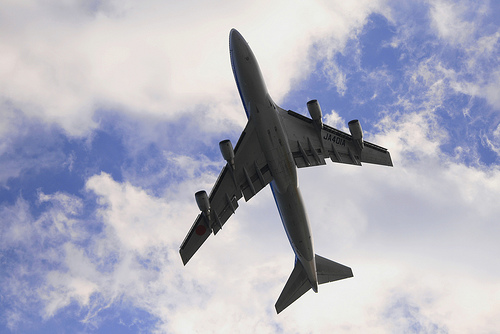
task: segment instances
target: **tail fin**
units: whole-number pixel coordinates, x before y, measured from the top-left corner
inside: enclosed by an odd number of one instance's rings
[[[311,284],[309,281],[300,261],[296,260],[294,268],[279,298],[275,305],[275,308],[278,314],[295,301],[311,288]],[[315,255],[316,266],[317,270],[318,283],[321,284],[347,278],[353,277],[352,269],[348,267],[333,261],[329,260],[318,255]]]

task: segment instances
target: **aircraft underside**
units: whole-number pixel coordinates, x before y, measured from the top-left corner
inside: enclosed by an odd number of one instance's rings
[[[188,262],[194,254],[211,234],[216,235],[239,206],[238,202],[243,196],[247,202],[262,189],[270,184],[285,230],[295,255],[295,266],[275,306],[278,314],[311,288],[316,293],[320,284],[353,277],[351,268],[317,255],[314,251],[312,233],[298,185],[297,176],[297,168],[325,165],[328,157],[332,162],[359,165],[363,162],[391,166],[392,162],[389,152],[380,146],[364,141],[361,127],[357,119],[348,123],[351,135],[323,124],[321,108],[316,100],[308,101],[307,106],[311,119],[291,111],[287,111],[276,105],[269,95],[256,59],[248,44],[236,30],[232,29],[230,33],[230,52],[232,69],[245,111],[248,117],[248,122],[234,149],[229,140],[221,141],[220,146],[222,155],[227,162],[209,196],[205,191],[200,191],[195,194],[196,201],[201,212],[192,226],[181,246],[180,252],[184,265]]]

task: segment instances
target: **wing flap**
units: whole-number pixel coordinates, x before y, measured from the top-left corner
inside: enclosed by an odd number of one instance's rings
[[[238,201],[242,196],[242,194],[235,177],[234,172],[228,164],[225,165],[215,185],[210,194],[209,199],[212,216],[211,217],[213,222],[217,222],[217,224],[212,224],[211,227],[215,235],[221,229],[225,223],[238,207]]]
[[[198,216],[181,246],[180,253],[184,264],[186,264],[189,260],[205,241],[211,233],[217,234],[238,207],[238,200],[244,196],[246,202],[273,180],[268,165],[259,143],[254,127],[253,122],[249,120],[234,150],[234,169],[227,163],[223,168],[209,196],[210,211],[206,214],[202,213]]]
[[[314,126],[312,119],[306,117],[295,112],[282,110],[281,114],[283,119],[289,140],[289,144],[297,167],[299,168],[322,165],[326,164],[325,159],[329,159],[333,162],[346,164],[359,165],[363,162],[388,166],[392,166],[392,161],[389,152],[384,148],[369,142],[364,141],[364,147],[361,151],[355,143],[351,135],[324,124],[321,129]]]
[[[235,195],[229,196],[228,193],[225,193],[225,202],[222,206],[222,210],[216,212],[216,209],[212,209],[212,221],[214,222],[211,227],[213,232],[215,236],[222,228],[222,227],[232,214],[234,214],[239,205],[238,206],[238,201]]]
[[[264,187],[272,181],[272,178],[269,167],[266,163],[261,169],[257,164],[257,162],[254,163],[253,171],[249,172],[246,168],[242,171],[245,177],[245,180],[241,187],[245,200],[247,201],[251,198],[257,193]]]
[[[365,147],[361,153],[361,162],[364,162],[374,164],[389,166],[393,166],[392,160],[390,154],[387,149],[381,147],[371,143],[365,142]]]
[[[326,163],[323,151],[321,147],[322,146],[318,147],[318,143],[313,144],[314,139],[314,136],[312,141],[310,137],[306,137],[305,140],[307,143],[306,147],[302,144],[300,140],[296,140],[296,145],[291,145],[292,153],[297,167],[300,168],[321,165],[325,165]]]

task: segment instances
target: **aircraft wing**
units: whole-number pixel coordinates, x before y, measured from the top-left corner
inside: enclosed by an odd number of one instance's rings
[[[326,164],[325,159],[330,158],[332,162],[359,165],[363,162],[368,163],[392,166],[392,161],[389,152],[384,148],[374,144],[361,140],[363,144],[362,148],[351,135],[324,124],[322,128],[318,128],[311,119],[294,112],[282,110],[281,114],[287,135],[289,140],[289,144],[297,167],[299,168]]]
[[[247,201],[273,180],[270,171],[270,170],[264,155],[261,149],[253,123],[249,120],[234,150],[234,169],[228,162],[223,168],[209,196],[210,210],[208,213],[201,212],[196,219],[180,248],[180,255],[185,265],[194,254],[210,235],[212,232],[216,234],[238,207],[238,201],[242,196]]]

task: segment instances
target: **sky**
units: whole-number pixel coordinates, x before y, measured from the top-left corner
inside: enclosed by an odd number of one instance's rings
[[[442,333],[495,333],[500,327],[499,205],[500,185],[500,6],[498,1],[447,0],[405,1],[361,0],[352,1],[288,0],[229,1],[5,0],[0,6],[0,332],[5,333]],[[318,254],[351,267],[355,277],[320,286],[318,295],[310,291],[277,316],[273,307],[293,268],[294,257],[268,187],[238,209],[217,236],[211,236],[185,267],[177,251],[198,213],[193,194],[200,189],[210,190],[225,163],[217,147],[220,140],[236,141],[247,122],[229,62],[228,40],[230,28],[236,28],[250,44],[260,64],[270,95],[281,107],[307,115],[306,101],[318,98],[325,123],[346,131],[349,119],[360,119],[365,139],[390,150],[394,168],[366,164],[362,167],[329,163],[325,166],[302,169],[297,173]]]

